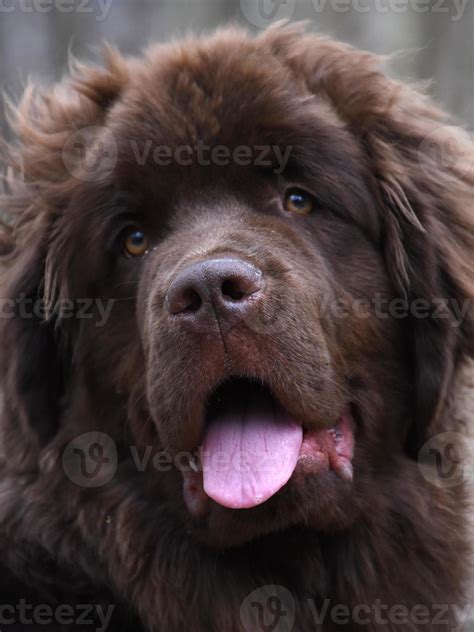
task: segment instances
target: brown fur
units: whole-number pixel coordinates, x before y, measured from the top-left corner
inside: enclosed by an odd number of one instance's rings
[[[240,604],[255,587],[278,584],[290,590],[296,602],[297,631],[339,629],[335,623],[315,624],[307,602],[364,605],[465,605],[470,541],[465,485],[445,488],[430,484],[420,474],[416,457],[426,439],[449,429],[462,433],[473,420],[467,402],[455,416],[459,380],[474,352],[474,147],[424,95],[383,75],[375,57],[324,38],[304,34],[300,27],[276,27],[253,39],[240,30],[226,29],[211,36],[154,48],[141,60],[126,60],[109,50],[105,69],[77,66],[73,79],[44,94],[29,87],[13,119],[18,143],[9,149],[5,208],[18,218],[14,228],[15,252],[8,257],[3,296],[44,297],[50,307],[66,298],[118,299],[106,327],[95,328],[95,320],[59,320],[52,311],[45,319],[5,319],[1,330],[2,450],[0,533],[4,602],[13,603],[26,596],[34,603],[117,603],[116,630],[241,631]],[[333,422],[349,396],[358,420],[354,484],[350,485],[329,477],[284,490],[262,507],[236,512],[215,505],[207,519],[192,520],[184,507],[180,472],[135,471],[126,446],[159,446],[174,454],[199,444],[207,396],[216,383],[231,375],[250,376],[267,382],[293,417],[311,429]],[[255,323],[236,326],[225,339],[195,340],[170,323],[162,307],[166,290],[176,273],[192,261],[228,251],[257,264],[267,277],[268,294]],[[278,179],[248,167],[135,165],[129,150],[132,138],[142,148],[149,138],[157,145],[273,145],[294,147],[288,168]],[[332,319],[320,310],[323,302],[376,296],[471,301],[461,325],[455,327],[449,307],[442,318]],[[120,466],[111,483],[93,490],[75,486],[65,475],[60,460],[65,446],[76,436],[96,429],[111,435],[119,448]],[[107,126],[118,142],[118,163],[112,174],[100,182],[82,182],[65,169],[63,147],[72,133],[87,126]],[[109,245],[125,213],[150,233],[155,249],[141,262],[123,260]],[[318,200],[318,211],[311,217],[286,216],[276,200],[287,183],[306,187]],[[427,137],[446,148],[449,139],[456,141],[456,160],[438,162],[426,148]],[[455,621],[445,624],[383,626],[376,621],[356,629],[451,630]]]

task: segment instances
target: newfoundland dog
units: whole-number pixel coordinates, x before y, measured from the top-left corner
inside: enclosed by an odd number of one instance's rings
[[[338,630],[461,630],[469,618],[469,532],[466,436],[473,416],[468,397],[474,352],[474,147],[468,136],[417,90],[386,77],[374,55],[280,24],[253,38],[236,28],[153,48],[142,58],[125,59],[110,48],[103,68],[76,63],[71,78],[50,90],[28,88],[11,117],[16,140],[5,149],[5,165],[1,339],[0,612],[2,630],[91,630],[227,632]]]

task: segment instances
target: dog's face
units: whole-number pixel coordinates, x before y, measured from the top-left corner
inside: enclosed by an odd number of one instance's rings
[[[171,94],[150,97],[140,93],[140,104],[124,102],[108,119],[121,152],[113,178],[102,195],[108,210],[84,212],[83,201],[91,189],[79,195],[81,206],[68,209],[61,232],[79,264],[71,276],[85,283],[78,293],[117,300],[107,325],[93,337],[84,333],[83,352],[100,371],[90,371],[90,381],[106,383],[125,394],[132,406],[130,414],[138,438],[149,416],[157,433],[149,432],[143,445],[161,445],[180,465],[176,472],[176,494],[202,530],[221,542],[243,538],[303,520],[314,526],[344,525],[354,516],[353,485],[366,467],[388,451],[393,458],[402,453],[405,427],[394,427],[393,406],[399,412],[404,402],[390,402],[390,389],[399,391],[402,368],[398,350],[402,347],[400,329],[392,320],[379,320],[369,309],[364,318],[354,308],[356,299],[393,296],[380,245],[380,229],[370,176],[357,145],[318,101],[301,106],[299,95],[269,96],[262,107],[255,103],[264,87],[262,77],[253,77],[239,112],[235,113],[234,73],[218,85],[212,80],[201,86],[198,71],[182,95],[183,106],[173,105]],[[289,158],[283,173],[277,175],[274,154],[271,165],[207,165],[194,156],[190,164],[135,165],[130,140],[144,156],[148,142],[158,147],[190,146],[198,134],[198,121],[188,105],[203,88],[213,94],[217,107],[203,102],[199,118],[214,118],[214,132],[202,131],[204,145],[276,149]],[[386,389],[382,426],[371,428],[372,401]],[[179,123],[185,120],[189,129],[184,136]],[[360,463],[353,482],[353,459]],[[135,400],[140,400],[140,414],[133,410]],[[162,111],[169,112],[164,124],[159,117]],[[81,250],[94,265],[84,263]],[[76,236],[66,234],[75,225]]]
[[[73,298],[90,297],[114,305],[104,327],[97,327],[97,318],[65,324],[83,397],[86,391],[94,424],[102,415],[119,440],[125,427],[131,429],[128,441],[142,450],[150,445],[169,454],[173,465],[167,473],[150,473],[162,479],[161,493],[175,504],[180,519],[201,539],[223,547],[296,524],[330,530],[347,527],[370,507],[370,499],[386,481],[396,482],[402,462],[407,462],[417,379],[429,385],[421,396],[417,421],[431,416],[448,370],[441,358],[421,369],[413,351],[448,346],[447,333],[426,326],[419,342],[413,323],[393,317],[386,305],[400,294],[401,255],[387,219],[387,206],[364,139],[364,121],[355,129],[343,122],[337,109],[267,52],[267,64],[243,63],[237,46],[226,57],[217,44],[214,50],[203,48],[193,58],[181,53],[160,54],[145,67],[135,67],[128,84],[107,112],[106,124],[118,154],[113,171],[90,182],[76,181],[67,203],[49,233],[44,265],[56,291]],[[414,244],[410,265],[419,254],[431,258],[427,243]],[[431,278],[420,281],[431,300]],[[69,391],[70,410],[79,396]],[[166,165],[156,154],[166,148]],[[213,153],[218,145],[226,155]]]

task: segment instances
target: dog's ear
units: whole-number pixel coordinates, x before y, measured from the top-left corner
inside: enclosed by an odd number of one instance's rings
[[[36,238],[12,269],[3,299],[3,318],[1,334],[2,350],[0,369],[3,396],[2,407],[2,442],[10,463],[14,462],[16,466],[26,470],[35,466],[39,452],[55,434],[58,424],[58,414],[63,393],[63,385],[67,375],[67,355],[60,352],[59,334],[53,318],[47,318],[47,307],[43,295],[46,248],[43,238]]]
[[[443,411],[456,374],[465,359],[474,357],[474,146],[464,131],[439,120],[441,114],[427,104],[420,110],[418,94],[408,93],[404,105],[404,121],[387,117],[385,137],[379,129],[374,139],[374,151],[369,150],[372,160],[378,160],[379,174],[378,180],[384,202],[385,244],[388,266],[399,292],[406,296],[410,310],[409,322],[414,372],[415,414],[407,446],[414,455],[430,435],[443,429]]]
[[[398,293],[407,299],[410,308],[409,329],[413,360],[413,403],[414,417],[408,442],[409,450],[415,454],[428,434],[436,431],[436,422],[441,420],[446,397],[457,369],[465,358],[474,356],[474,145],[468,134],[450,123],[448,117],[421,93],[406,85],[390,79],[381,71],[382,59],[328,39],[302,34],[299,27],[270,29],[265,36],[275,56],[279,56],[310,92],[329,102],[342,121],[358,140],[374,178],[374,194],[378,198],[384,237],[387,265]]]
[[[73,160],[82,160],[82,155],[71,154],[71,138],[80,140],[83,132],[104,125],[108,109],[119,96],[128,80],[128,63],[112,50],[106,50],[106,68],[85,67],[74,63],[73,78],[46,92],[28,86],[18,107],[11,107],[10,118],[16,141],[6,148],[4,160],[6,167],[5,190],[0,199],[0,255],[6,256],[5,263],[8,271],[2,280],[2,304],[3,310],[0,335],[1,356],[0,360],[1,382],[0,400],[1,412],[2,447],[8,453],[9,463],[24,470],[37,467],[39,451],[51,440],[57,429],[69,366],[67,345],[54,313],[54,300],[67,296],[67,261],[57,253],[65,250],[64,236],[60,232],[61,218],[74,195],[79,195],[85,182],[77,177]]]
[[[427,136],[419,136],[414,129],[411,137],[405,137],[410,127],[409,121],[402,137],[398,143],[386,143],[384,148],[378,143],[378,152],[382,151],[383,169],[379,175],[379,183],[384,201],[385,247],[388,266],[399,293],[406,297],[409,308],[409,339],[412,347],[414,396],[414,417],[407,445],[414,455],[430,435],[441,430],[446,399],[458,370],[467,358],[474,357],[474,182],[474,171],[467,172],[466,156],[471,162],[470,169],[474,169],[474,148],[461,131],[447,125],[427,130]],[[450,170],[445,165],[457,163],[457,168]]]

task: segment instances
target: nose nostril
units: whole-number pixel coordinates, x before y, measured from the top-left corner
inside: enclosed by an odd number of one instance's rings
[[[246,294],[235,280],[227,279],[222,283],[221,288],[222,293],[225,298],[229,298],[236,301],[240,301],[244,298]]]
[[[192,289],[191,289],[183,294],[183,306],[180,311],[186,313],[192,313],[197,312],[201,308],[202,302],[201,295],[200,297],[199,293]]]
[[[249,263],[236,259],[224,258],[205,260],[198,262],[181,271],[170,284],[166,296],[165,306],[171,316],[184,316],[182,322],[196,331],[202,331],[207,327],[216,332],[216,318],[222,323],[230,323],[244,316],[257,305],[263,285],[263,275],[261,271]]]

